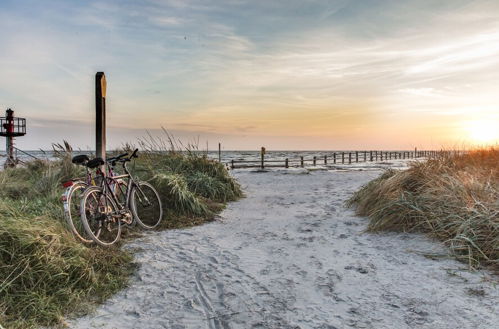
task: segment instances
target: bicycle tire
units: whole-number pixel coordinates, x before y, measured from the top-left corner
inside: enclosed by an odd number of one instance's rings
[[[131,193],[130,201],[132,213],[137,223],[142,227],[146,229],[153,229],[157,227],[161,221],[163,216],[163,211],[160,197],[158,193],[151,184],[144,182],[136,182]]]
[[[85,243],[92,243],[94,242],[88,235],[85,229],[81,220],[80,203],[81,200],[75,199],[77,198],[81,199],[85,190],[88,186],[88,184],[82,181],[78,181],[73,183],[73,185],[67,188],[63,196],[64,198],[63,204],[64,212],[64,216],[70,231],[81,241]]]
[[[121,233],[121,219],[116,216],[117,210],[117,206],[111,198],[103,193],[103,189],[99,187],[90,187],[84,192],[81,202],[81,219],[85,229],[90,238],[98,244],[107,247],[112,245],[119,240]]]

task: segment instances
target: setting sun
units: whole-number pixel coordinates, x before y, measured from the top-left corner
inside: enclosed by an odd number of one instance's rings
[[[496,122],[492,120],[491,121],[481,120],[477,120],[468,123],[467,125],[468,135],[472,142],[482,144],[490,144],[495,142],[499,139],[498,126]]]

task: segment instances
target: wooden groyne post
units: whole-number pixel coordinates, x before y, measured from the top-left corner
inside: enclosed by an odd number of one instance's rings
[[[264,167],[264,158],[266,150],[265,147],[261,147],[261,168],[263,171]]]

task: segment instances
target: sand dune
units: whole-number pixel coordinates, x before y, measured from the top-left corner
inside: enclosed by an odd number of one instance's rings
[[[499,321],[499,289],[494,287],[487,272],[468,272],[464,265],[444,256],[447,252],[439,243],[415,234],[363,234],[368,219],[355,217],[352,211],[344,208],[343,203],[360,186],[378,175],[381,171],[313,171],[290,170],[261,173],[242,171],[235,173],[245,189],[247,197],[229,205],[216,222],[190,229],[157,232],[130,243],[127,248],[139,248],[135,258],[140,267],[129,288],[120,293],[98,308],[95,314],[73,321],[71,328],[207,328],[212,329],[247,328],[494,328]],[[424,254],[437,255],[429,258]]]

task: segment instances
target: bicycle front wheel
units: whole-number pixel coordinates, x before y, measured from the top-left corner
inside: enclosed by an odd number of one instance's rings
[[[135,219],[139,225],[146,229],[152,229],[158,226],[162,219],[163,213],[161,201],[158,193],[151,184],[144,182],[137,182],[133,188],[131,194],[131,209]]]
[[[121,221],[117,209],[117,207],[111,198],[103,192],[102,188],[94,187],[86,190],[81,201],[81,219],[85,230],[92,240],[102,246],[109,246],[117,242],[120,237],[121,231]]]

